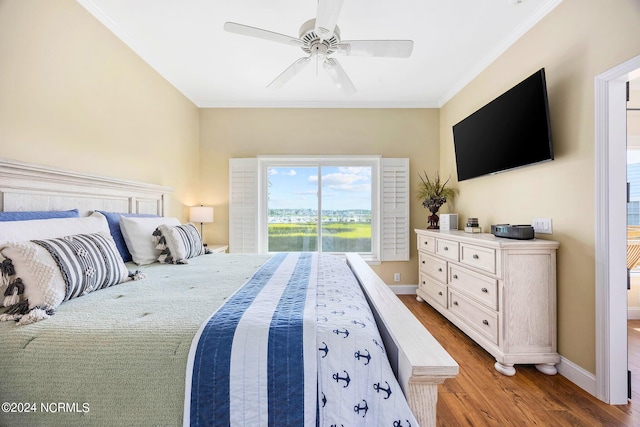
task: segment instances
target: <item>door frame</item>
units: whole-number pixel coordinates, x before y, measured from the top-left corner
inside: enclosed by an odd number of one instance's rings
[[[627,300],[626,277],[626,209],[620,209],[626,205],[626,167],[619,167],[626,164],[626,82],[640,75],[640,56],[637,56],[595,77],[595,233],[596,347],[596,397],[610,404],[627,404]]]

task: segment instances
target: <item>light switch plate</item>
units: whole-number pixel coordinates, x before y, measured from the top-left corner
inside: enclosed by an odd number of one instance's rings
[[[534,228],[535,233],[540,234],[552,234],[552,218],[535,218],[531,221]]]

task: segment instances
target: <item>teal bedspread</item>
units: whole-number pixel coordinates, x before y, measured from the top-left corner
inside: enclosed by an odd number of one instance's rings
[[[8,321],[0,324],[0,426],[182,426],[187,354],[194,336],[202,323],[270,257],[265,255],[212,254],[191,259],[188,265],[154,265],[138,268],[147,273],[147,279],[122,284],[63,303],[50,319],[23,326]]]

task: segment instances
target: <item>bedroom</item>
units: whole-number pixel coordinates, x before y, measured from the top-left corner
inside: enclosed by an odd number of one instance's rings
[[[565,0],[445,105],[430,109],[326,109],[318,110],[246,109],[198,109],[74,1],[1,0],[0,5],[0,137],[1,157],[89,173],[174,187],[169,211],[186,220],[187,206],[202,203],[216,207],[216,222],[207,226],[206,241],[219,243],[227,241],[228,158],[253,156],[268,148],[269,154],[313,154],[316,141],[322,141],[327,154],[368,154],[372,150],[384,156],[410,157],[412,170],[455,171],[450,126],[543,65],[547,68],[554,136],[557,153],[555,162],[461,184],[454,210],[462,216],[478,216],[484,224],[503,222],[528,223],[535,215],[554,218],[554,240],[561,242],[558,257],[558,348],[564,363],[592,388],[596,369],[595,284],[595,218],[594,77],[640,54],[640,39],[633,37],[640,23],[640,5],[634,0],[616,0],[616,8],[597,0]],[[384,263],[374,268],[386,283],[393,283],[393,272],[400,272],[405,284],[417,284],[417,256],[414,248],[409,263]],[[314,133],[308,145],[300,145],[300,135],[305,135],[307,120],[319,118],[334,125]],[[415,203],[411,210],[411,228],[424,226],[425,210]],[[412,189],[419,179],[412,173]]]

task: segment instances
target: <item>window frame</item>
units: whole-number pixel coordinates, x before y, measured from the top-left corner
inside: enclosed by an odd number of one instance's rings
[[[380,163],[378,182],[379,186],[378,199],[379,206],[378,241],[378,259],[367,261],[371,264],[378,264],[384,261],[409,261],[411,249],[410,226],[410,158],[392,158],[376,156]],[[263,247],[258,231],[260,226],[258,215],[265,201],[259,198],[261,185],[268,185],[265,178],[260,175],[258,168],[259,160],[257,156],[250,158],[229,158],[229,253],[266,253],[263,248],[259,248],[259,242]],[[333,156],[338,157],[353,159],[353,156]],[[325,158],[329,156],[313,156]],[[360,158],[373,156],[359,156]]]
[[[372,155],[341,156],[257,156],[258,162],[259,189],[258,218],[258,247],[260,253],[273,253],[268,251],[268,169],[275,167],[317,167],[319,176],[318,183],[318,207],[322,210],[322,178],[320,173],[321,167],[371,167],[371,252],[358,252],[364,259],[371,263],[381,262],[381,244],[380,240],[381,232],[380,178],[381,172],[381,156]],[[321,219],[322,215],[318,214],[318,251],[321,252]],[[327,252],[329,253],[343,255],[343,252]]]

